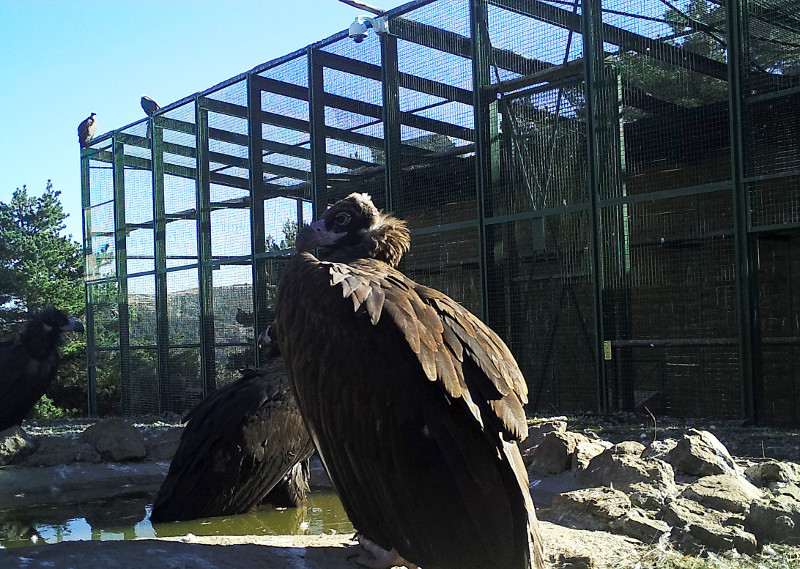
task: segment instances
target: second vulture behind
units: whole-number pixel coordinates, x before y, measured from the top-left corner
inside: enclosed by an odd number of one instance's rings
[[[258,369],[244,369],[240,379],[211,393],[185,416],[186,425],[166,478],[159,491],[151,514],[151,521],[157,523],[245,513],[265,502],[278,506],[300,506],[308,492],[309,459],[314,449],[290,389],[283,362],[274,339],[267,337],[273,351],[267,362]]]

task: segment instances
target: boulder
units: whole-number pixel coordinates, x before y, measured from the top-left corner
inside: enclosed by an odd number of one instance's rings
[[[610,521],[622,517],[630,510],[632,504],[624,492],[610,488],[587,488],[557,495],[553,500],[549,516],[558,523],[589,530],[608,529]]]
[[[532,448],[529,454],[529,464],[528,471],[531,478],[555,474],[570,470],[575,452],[579,441],[589,442],[586,437],[578,433],[554,431],[546,435],[536,447]]]
[[[763,497],[763,492],[742,477],[723,474],[703,477],[691,484],[683,491],[682,496],[696,501],[702,504],[718,510],[737,513],[747,513],[752,502],[757,499]]]
[[[144,443],[144,437],[140,431],[122,419],[112,418],[103,421],[89,427],[82,433],[83,440],[95,447],[103,459],[118,462],[144,459],[147,453]]]
[[[649,443],[641,454],[642,458],[657,458],[669,462],[668,454],[674,449],[678,442],[676,439],[669,438],[664,440],[656,440]]]
[[[636,456],[640,456],[646,448],[643,444],[636,441],[624,441],[614,445],[612,448],[615,454],[626,454]]]
[[[20,466],[33,467],[49,467],[74,463],[78,462],[97,463],[101,462],[101,457],[98,451],[92,446],[79,438],[71,436],[51,436],[47,437],[41,437],[37,451],[20,462]]]
[[[31,454],[35,451],[36,445],[29,435],[23,430],[21,426],[14,426],[0,432],[0,466],[11,464],[18,461]]]
[[[735,549],[740,553],[753,554],[758,551],[758,545],[755,535],[744,530],[737,522],[741,522],[742,518],[707,508],[696,501],[680,498],[668,503],[664,510],[664,519],[704,546],[712,547],[721,551]]]
[[[562,433],[566,432],[567,426],[567,420],[560,418],[556,418],[546,420],[538,421],[529,426],[527,438],[519,443],[520,450],[524,453],[530,449],[540,444],[548,434],[555,432]]]
[[[630,485],[627,491],[632,504],[637,507],[655,512],[659,511],[670,501],[676,497],[679,492],[678,486],[672,484],[658,485],[654,485],[644,482],[638,482]]]
[[[612,530],[629,536],[648,544],[657,542],[663,536],[670,533],[672,529],[670,525],[663,521],[649,518],[646,513],[637,508],[632,508],[619,518],[610,521],[609,525]]]
[[[767,484],[772,483],[782,483],[800,485],[800,465],[789,462],[782,462],[773,460],[755,464],[746,468],[745,474],[757,483]]]
[[[676,494],[674,473],[669,464],[657,459],[645,459],[632,454],[617,454],[612,447],[593,458],[586,469],[577,473],[578,482],[586,486],[610,486],[625,491],[631,490],[632,485],[639,483],[645,483],[656,487],[670,494]]]
[[[581,438],[577,440],[575,450],[572,456],[572,462],[571,466],[572,470],[583,470],[587,468],[593,458],[614,445],[607,441],[593,440],[589,438]]]
[[[787,495],[779,495],[767,499],[757,500],[752,503],[749,513],[745,521],[746,525],[758,538],[759,542],[778,542],[793,545],[800,545],[800,502]]]
[[[178,447],[181,436],[184,430],[183,427],[171,427],[173,428],[163,429],[144,437],[143,441],[146,448],[147,456],[147,460],[171,460]]]
[[[725,447],[712,433],[691,428],[669,453],[669,462],[677,472],[695,476],[705,476],[721,474],[738,475],[738,469],[733,459]]]

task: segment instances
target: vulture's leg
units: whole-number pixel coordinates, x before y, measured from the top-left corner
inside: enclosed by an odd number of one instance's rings
[[[382,548],[375,543],[359,534],[358,539],[360,546],[366,551],[356,558],[356,563],[370,569],[389,569],[393,567],[406,567],[409,569],[420,569],[417,565],[409,562],[402,558],[394,548],[389,551]]]

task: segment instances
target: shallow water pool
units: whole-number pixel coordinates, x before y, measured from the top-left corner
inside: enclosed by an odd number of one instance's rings
[[[54,506],[27,507],[23,510],[0,512],[0,547],[11,548],[36,544],[83,540],[127,540],[139,538],[172,537],[194,534],[198,536],[237,535],[352,534],[354,530],[334,491],[315,491],[310,494],[305,506],[301,508],[278,509],[267,506],[257,511],[240,515],[152,525],[149,519],[153,495],[132,496],[88,503],[61,504]]]

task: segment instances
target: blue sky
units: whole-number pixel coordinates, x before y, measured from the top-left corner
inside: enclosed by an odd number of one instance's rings
[[[81,241],[80,165],[76,126],[93,111],[97,113],[99,135],[144,118],[138,99],[146,93],[163,106],[214,85],[268,61],[315,42],[348,27],[351,21],[363,12],[335,0],[192,0],[103,0],[0,0],[0,138],[0,201],[7,202],[15,189],[27,184],[29,193],[40,195],[51,178],[68,214],[66,233]],[[372,0],[372,4],[388,9],[405,3],[400,0]]]

